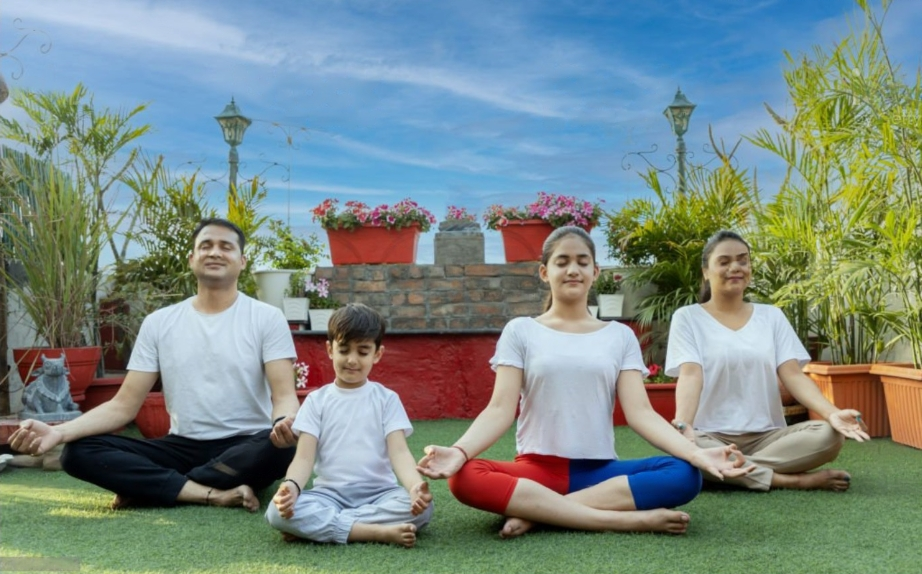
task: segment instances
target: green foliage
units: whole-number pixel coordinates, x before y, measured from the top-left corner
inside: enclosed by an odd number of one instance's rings
[[[47,160],[38,160],[28,155],[3,148],[0,160],[0,220],[7,258],[22,263],[26,280],[24,284],[17,284],[4,268],[0,270],[0,277],[9,284],[9,289],[18,297],[40,336],[52,347],[85,346],[93,329],[95,315],[96,267],[99,255],[110,235],[109,228],[98,214],[92,197],[75,187],[73,180]]]
[[[255,177],[250,181],[249,186],[229,189],[227,196],[227,220],[235,224],[242,230],[247,241],[244,252],[249,263],[257,261],[261,256],[261,246],[256,235],[269,218],[258,214],[259,206],[267,196],[267,190],[259,178]],[[256,282],[252,272],[253,264],[248,264],[242,271],[238,280],[238,289],[251,296],[256,296]]]
[[[256,236],[251,240],[257,259],[257,263],[275,269],[309,270],[314,268],[319,261],[325,247],[314,233],[307,238],[295,236],[290,226],[278,219],[271,219],[268,223],[270,235]]]
[[[609,255],[627,266],[637,268],[625,279],[630,285],[639,287],[648,284],[655,286],[655,292],[642,298],[638,306],[637,320],[645,325],[669,321],[676,308],[696,302],[701,279],[701,256],[703,247],[709,236],[721,229],[743,230],[748,227],[757,196],[747,175],[733,166],[730,157],[723,156],[723,165],[713,170],[698,166],[690,168],[686,194],[668,193],[662,188],[657,172],[651,171],[641,176],[655,195],[654,199],[642,198],[630,200],[620,211],[609,214],[606,232]],[[653,329],[650,334],[656,344],[662,344],[663,333]]]
[[[593,284],[593,288],[597,294],[616,294],[621,292],[624,277],[615,270],[608,269],[600,271],[600,274]]]

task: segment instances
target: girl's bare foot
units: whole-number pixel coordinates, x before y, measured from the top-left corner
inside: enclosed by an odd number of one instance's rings
[[[656,509],[644,511],[623,511],[634,516],[630,517],[635,521],[635,527],[629,530],[643,532],[657,532],[673,534],[685,534],[690,520],[690,516],[684,512],[665,509]]]
[[[241,485],[228,490],[223,490],[212,489],[206,499],[206,504],[217,506],[230,507],[242,507],[251,512],[256,512],[259,508],[259,501],[254,492],[248,485]]]
[[[840,492],[848,490],[850,483],[850,476],[846,471],[829,469],[807,473],[793,474],[782,474],[777,472],[773,474],[771,486],[777,488],[812,490],[826,490]]]
[[[384,525],[354,523],[348,538],[348,542],[376,542],[389,543],[411,548],[415,545],[416,539],[416,526],[412,524]]]
[[[525,519],[514,517],[508,517],[500,532],[500,537],[504,539],[518,537],[532,529],[534,527],[534,523]]]

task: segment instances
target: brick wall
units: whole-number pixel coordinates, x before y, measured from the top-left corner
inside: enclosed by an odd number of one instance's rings
[[[500,329],[513,317],[539,315],[542,310],[547,288],[537,275],[537,262],[508,264],[431,265],[352,265],[317,268],[315,277],[329,279],[332,296],[341,303],[360,302],[375,308],[385,316],[389,330],[441,330]]]

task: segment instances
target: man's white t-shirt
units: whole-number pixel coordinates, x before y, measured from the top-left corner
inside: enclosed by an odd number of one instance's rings
[[[522,317],[511,320],[504,329],[497,344],[496,351],[490,362],[494,370],[501,365],[524,369],[524,385],[521,393],[516,436],[517,452],[521,454],[542,454],[574,459],[616,459],[612,418],[618,376],[622,370],[637,370],[647,374],[637,339],[629,327],[614,321],[591,333],[567,333],[552,329],[531,318]]]
[[[350,493],[365,495],[388,490],[398,485],[388,454],[386,438],[391,432],[402,431],[407,437],[414,431],[397,393],[375,382],[367,381],[363,386],[352,389],[341,388],[332,382],[309,394],[299,410],[292,427],[295,431],[307,433],[319,439],[314,471],[317,475],[312,486],[332,490],[348,498]]]
[[[145,318],[131,354],[128,370],[160,373],[166,405],[171,421],[170,434],[201,440],[212,440],[238,435],[248,435],[267,429],[271,424],[272,405],[270,389],[265,379],[264,363],[280,359],[294,359],[296,354],[291,333],[283,314],[278,308],[239,293],[232,307],[216,314],[204,314],[194,309],[191,298],[154,312]]]
[[[703,372],[703,386],[693,427],[700,431],[739,434],[782,428],[786,426],[779,392],[777,368],[785,362],[795,358],[802,367],[811,358],[781,310],[771,305],[753,304],[752,316],[742,328],[734,330],[724,326],[699,305],[695,304],[678,309],[672,317],[665,366],[667,376],[678,376],[682,363],[695,363],[701,365]]]

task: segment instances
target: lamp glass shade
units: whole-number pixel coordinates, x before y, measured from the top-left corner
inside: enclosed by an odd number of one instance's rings
[[[678,89],[674,100],[664,111],[664,115],[666,116],[675,135],[680,137],[685,134],[688,128],[690,117],[696,105],[690,102],[683,93]]]
[[[221,127],[225,141],[229,145],[233,147],[242,144],[244,133],[252,122],[249,118],[243,116],[232,98],[231,102],[227,105],[223,111],[215,118]]]

